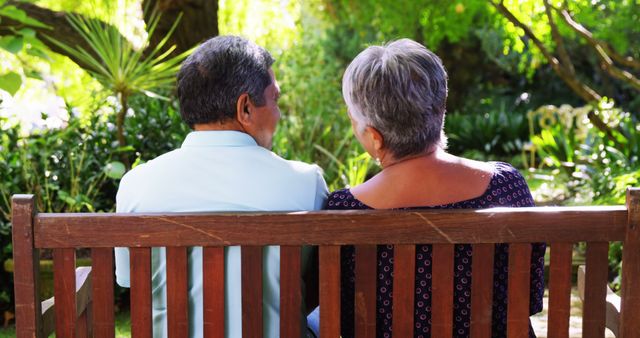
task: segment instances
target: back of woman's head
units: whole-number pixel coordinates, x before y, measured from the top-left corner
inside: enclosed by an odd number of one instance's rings
[[[447,93],[447,74],[439,57],[420,44],[409,39],[401,39],[382,46],[371,46],[359,54],[348,67],[343,77],[343,96],[352,117],[376,129],[384,136],[384,145],[397,159],[421,153],[434,146],[440,144],[444,118]]]

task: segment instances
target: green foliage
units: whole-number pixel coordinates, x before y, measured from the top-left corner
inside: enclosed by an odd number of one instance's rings
[[[527,121],[524,115],[519,113],[506,111],[503,105],[503,109],[495,110],[486,113],[466,114],[456,113],[446,115],[445,130],[448,137],[449,151],[455,154],[482,160],[503,160],[510,161],[516,156],[521,154],[525,145],[528,141]]]
[[[120,32],[116,27],[102,24],[99,20],[89,19],[76,15],[68,15],[69,21],[73,28],[79,33],[91,47],[91,52],[79,47],[69,46],[50,37],[50,40],[67,52],[89,66],[89,72],[107,88],[120,95],[128,96],[136,92],[141,92],[149,96],[159,97],[157,90],[171,88],[175,81],[175,75],[188,52],[175,56],[170,56],[176,46],[169,47],[166,51],[162,50],[179,21],[179,17],[164,39],[147,53],[145,49],[136,49]],[[160,17],[158,12],[153,12],[149,21],[148,39],[154,34]],[[148,40],[144,44],[148,44]]]
[[[20,24],[14,27],[10,25],[7,29],[8,33],[0,36],[0,53],[4,54],[8,52],[12,58],[19,58],[23,53],[43,59],[47,59],[46,48],[42,42],[36,37],[36,33],[31,27],[37,27],[49,29],[52,28],[28,16],[23,10],[19,9],[12,5],[4,5],[0,4],[0,23],[3,18],[8,18],[16,21]],[[12,97],[23,86],[23,80],[20,73],[24,73],[28,76],[34,76],[28,66],[11,66],[7,67],[9,63],[0,64],[0,90],[6,90]],[[5,68],[9,68],[8,73]]]
[[[569,203],[588,204],[620,205],[625,203],[625,194],[628,187],[637,186],[640,181],[640,125],[637,118],[612,106],[609,102],[603,101],[596,107],[571,108],[567,107],[543,107],[539,112],[556,119],[543,123],[540,133],[531,137],[538,154],[542,160],[541,165],[553,169],[551,181],[567,190],[566,196],[571,196]],[[610,270],[614,277],[612,284],[614,289],[619,287],[622,255],[622,243],[612,243],[609,253]],[[615,141],[591,125],[585,116],[590,110],[599,115],[614,131],[614,138],[623,144],[617,148]],[[537,114],[529,114],[531,118]]]
[[[22,83],[22,79],[20,75],[19,75],[14,72],[10,72],[0,76],[0,89],[7,91],[10,95],[14,95],[20,88]]]

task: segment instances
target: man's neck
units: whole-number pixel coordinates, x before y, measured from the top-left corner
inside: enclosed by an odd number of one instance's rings
[[[236,121],[226,121],[222,122],[215,122],[199,124],[195,124],[193,128],[194,131],[237,131],[246,133],[240,124]]]

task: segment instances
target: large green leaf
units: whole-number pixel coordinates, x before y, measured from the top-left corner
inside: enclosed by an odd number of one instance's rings
[[[118,161],[114,161],[109,163],[105,166],[104,171],[107,176],[108,177],[114,179],[121,179],[124,174],[126,170],[124,164]]]
[[[0,9],[0,16],[4,16],[20,22],[27,25],[36,27],[45,28],[52,28],[37,20],[30,17],[22,10],[14,6],[7,6]]]
[[[0,37],[0,48],[4,49],[10,52],[11,53],[15,54],[22,50],[24,44],[24,40],[22,36],[3,36],[5,37]]]
[[[22,83],[22,79],[20,75],[14,72],[11,72],[0,76],[0,89],[7,91],[12,97],[20,88]]]

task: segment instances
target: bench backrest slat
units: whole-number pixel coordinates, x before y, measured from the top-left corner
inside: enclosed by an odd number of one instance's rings
[[[588,242],[586,250],[586,266],[585,289],[585,295],[583,313],[583,326],[584,338],[589,338],[604,337],[606,318],[606,299],[608,276],[608,256],[609,242]]]
[[[75,327],[77,315],[76,306],[76,279],[75,277],[76,263],[75,249],[71,248],[63,249],[59,248],[53,250],[54,288],[54,296],[56,301],[55,314],[55,331],[57,337],[73,337],[75,332]]]
[[[141,338],[152,338],[152,304],[151,281],[151,248],[147,247],[129,248],[130,260],[130,285],[131,289],[130,294],[131,300],[130,304],[131,316],[131,329],[132,337]]]
[[[242,317],[242,333],[244,338],[263,337],[263,308],[262,304],[263,298],[263,290],[262,286],[263,276],[263,248],[260,246],[242,246],[241,251],[241,261]]]
[[[167,305],[168,337],[172,338],[187,337],[189,333],[188,308],[188,278],[184,278],[189,275],[187,264],[187,247],[166,247],[166,269]]]
[[[530,280],[531,258],[531,244],[527,243],[515,243],[509,245],[509,254],[508,263],[509,267],[508,280],[507,329],[507,337],[512,338],[520,337],[523,338],[529,337],[529,320],[530,298]]]
[[[302,328],[301,324],[303,320],[301,316],[302,310],[302,298],[301,279],[302,273],[301,250],[301,246],[282,246],[280,249],[280,289],[288,291],[280,293],[280,337],[287,338],[294,338],[303,337]]]
[[[432,274],[431,319],[432,323],[431,330],[433,337],[449,337],[453,332],[453,294],[454,253],[454,245],[450,244],[434,244],[432,247]]]
[[[357,245],[355,248],[355,297],[354,305],[355,317],[355,338],[376,337],[376,308],[377,254],[377,247],[374,245]]]
[[[319,246],[319,293],[320,315],[320,337],[336,337],[340,336],[340,322],[341,318],[340,297],[341,269],[341,246]]]
[[[416,245],[396,245],[394,248],[394,269],[392,314],[393,312],[392,333],[398,337],[413,337],[414,324],[415,273]]]
[[[264,214],[250,213],[241,216],[217,213],[207,214],[38,214],[35,218],[35,234],[34,239],[36,248],[75,247],[162,247],[169,244],[175,246],[252,245],[318,245],[373,244],[500,243],[570,241],[622,241],[625,237],[627,221],[626,209],[622,206],[610,207],[530,208],[508,208],[477,210],[419,211],[406,212],[390,211],[309,212]]]
[[[93,332],[95,338],[111,338],[115,336],[114,307],[114,266],[113,249],[109,248],[94,248],[91,250],[92,268],[91,276],[92,282],[92,301],[93,305],[92,310]]]
[[[204,337],[224,337],[225,322],[224,318],[225,302],[225,294],[224,290],[225,286],[224,270],[225,272],[224,247],[203,247],[203,254],[203,333]]]
[[[569,333],[570,303],[571,293],[572,261],[573,243],[557,243],[550,243],[549,291],[549,299],[548,312],[549,316],[548,325],[548,332],[547,334],[549,338],[569,338]]]
[[[471,324],[470,333],[473,338],[491,338],[493,292],[494,260],[495,245],[491,243],[473,244],[471,291]]]

